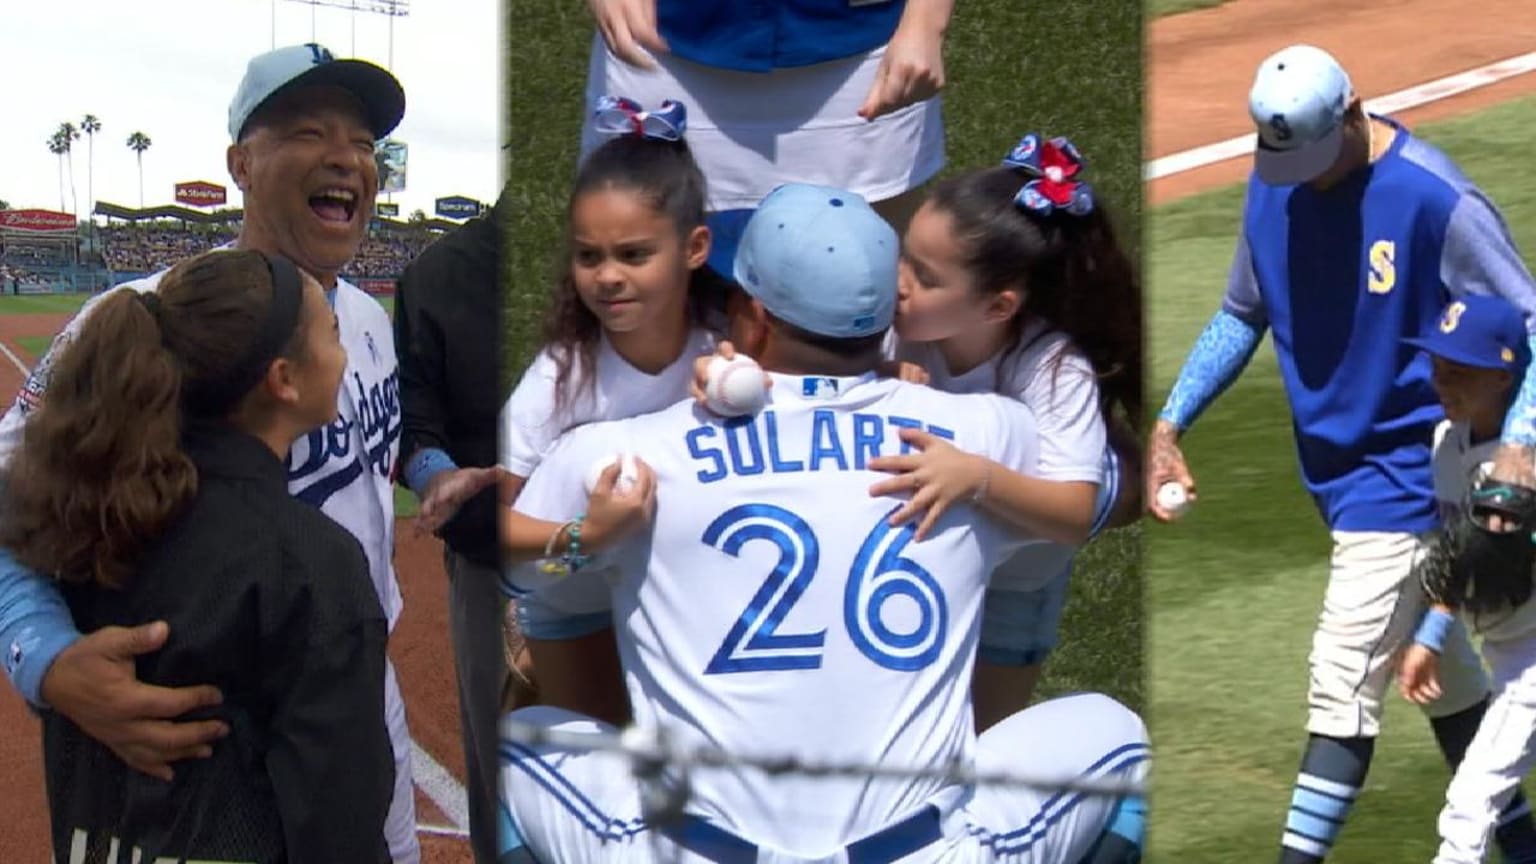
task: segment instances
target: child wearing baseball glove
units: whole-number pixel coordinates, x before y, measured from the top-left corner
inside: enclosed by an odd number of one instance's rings
[[[1451,782],[1438,827],[1442,842],[1433,864],[1475,864],[1482,861],[1501,814],[1533,763],[1532,738],[1536,731],[1536,604],[1530,603],[1533,564],[1536,560],[1536,490],[1485,480],[1487,463],[1496,450],[1503,421],[1530,358],[1523,313],[1502,298],[1469,294],[1450,303],[1428,335],[1404,341],[1427,352],[1433,364],[1432,381],[1447,418],[1436,429],[1433,456],[1434,484],[1441,517],[1440,535],[1416,570],[1429,601],[1413,643],[1404,652],[1397,675],[1403,697],[1421,705],[1439,697],[1438,660],[1445,638],[1459,614],[1483,637],[1482,653],[1491,670],[1494,698]]]

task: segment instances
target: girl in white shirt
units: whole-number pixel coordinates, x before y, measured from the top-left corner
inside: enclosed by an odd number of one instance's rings
[[[1053,648],[1074,552],[1099,529],[1133,522],[1140,510],[1139,492],[1137,427],[1142,413],[1142,308],[1137,268],[1118,242],[1110,216],[1081,177],[1082,159],[1069,141],[1027,135],[1000,166],[959,175],[940,183],[912,220],[904,239],[894,356],[924,370],[931,386],[951,392],[995,391],[1019,398],[1038,416],[1042,460],[1033,477],[1013,474],[918,430],[901,434],[922,452],[874,460],[871,468],[904,472],[871,488],[872,494],[911,489],[914,497],[897,518],[902,522],[923,513],[920,534],[954,501],[970,498],[1052,542],[1027,547],[996,571],[987,597],[975,681],[976,720],[979,731],[1028,705],[1045,656]]]
[[[598,123],[622,133],[590,154],[580,168],[568,206],[568,257],[544,325],[544,344],[502,411],[500,451],[502,468],[500,534],[505,559],[515,560],[585,555],[605,547],[642,520],[651,503],[648,475],[632,495],[612,495],[618,468],[609,470],[593,491],[587,511],[561,524],[531,518],[512,509],[519,492],[549,446],[566,430],[589,422],[622,418],[659,410],[685,398],[695,357],[713,351],[715,337],[705,322],[720,314],[725,282],[705,266],[711,239],[704,219],[705,181],[683,137],[684,108],[671,102],[650,113],[625,100],[605,99],[597,107]],[[621,725],[629,713],[619,674],[611,624],[606,615],[587,619],[543,616],[535,604],[519,604],[519,617],[542,700]]]

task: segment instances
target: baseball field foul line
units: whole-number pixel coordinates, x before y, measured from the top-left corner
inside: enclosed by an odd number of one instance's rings
[[[414,782],[442,813],[450,819],[454,827],[449,829],[428,825],[418,825],[418,830],[427,833],[468,836],[467,796],[464,787],[418,743],[412,740],[412,771]]]
[[[0,341],[0,351],[17,369],[24,379],[29,375],[30,370],[8,346],[2,341]]]
[[[1438,79],[1366,101],[1367,109],[1376,113],[1389,114],[1417,107],[1536,70],[1536,52],[1531,52],[1467,71]],[[1255,134],[1241,136],[1165,156],[1146,163],[1144,167],[1144,179],[1150,181],[1251,154],[1255,145]]]

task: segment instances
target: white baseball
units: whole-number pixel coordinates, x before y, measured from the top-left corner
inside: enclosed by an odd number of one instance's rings
[[[1161,509],[1176,518],[1182,515],[1187,510],[1189,503],[1184,486],[1179,481],[1167,481],[1159,487],[1156,494],[1156,502]]]
[[[738,353],[730,361],[716,355],[708,364],[705,390],[707,407],[715,414],[724,417],[733,417],[751,414],[761,409],[766,399],[766,387],[763,370],[752,358]]]
[[[617,494],[627,494],[633,487],[637,479],[637,468],[634,458],[631,454],[621,454],[615,453],[597,460],[589,468],[584,478],[584,488],[589,497],[597,487],[603,473],[617,461],[621,464],[620,473],[615,483],[614,489]]]

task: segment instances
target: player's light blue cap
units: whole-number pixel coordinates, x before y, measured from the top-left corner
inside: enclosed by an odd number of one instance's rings
[[[1308,45],[1292,45],[1270,56],[1260,64],[1249,96],[1249,111],[1258,133],[1254,167],[1261,181],[1271,185],[1291,185],[1311,181],[1328,170],[1338,159],[1343,144],[1343,121],[1354,94],[1350,79],[1336,59],[1324,50]]]
[[[782,184],[763,199],[742,232],[733,267],[735,279],[775,317],[809,332],[833,338],[859,338],[882,333],[892,325],[897,303],[897,266],[900,245],[894,229],[857,194],[836,188],[804,184]]]
[[[1436,323],[1422,336],[1402,340],[1432,355],[1466,366],[1522,372],[1532,359],[1525,316],[1518,307],[1500,297],[1470,294],[1455,299],[1445,307]]]
[[[257,56],[250,61],[229,108],[229,130],[232,140],[238,141],[252,116],[273,98],[301,87],[330,85],[346,89],[356,97],[363,107],[371,130],[376,139],[383,139],[399,124],[405,109],[405,98],[402,86],[389,71],[366,61],[351,59],[336,59],[329,50],[314,43],[279,48]]]

